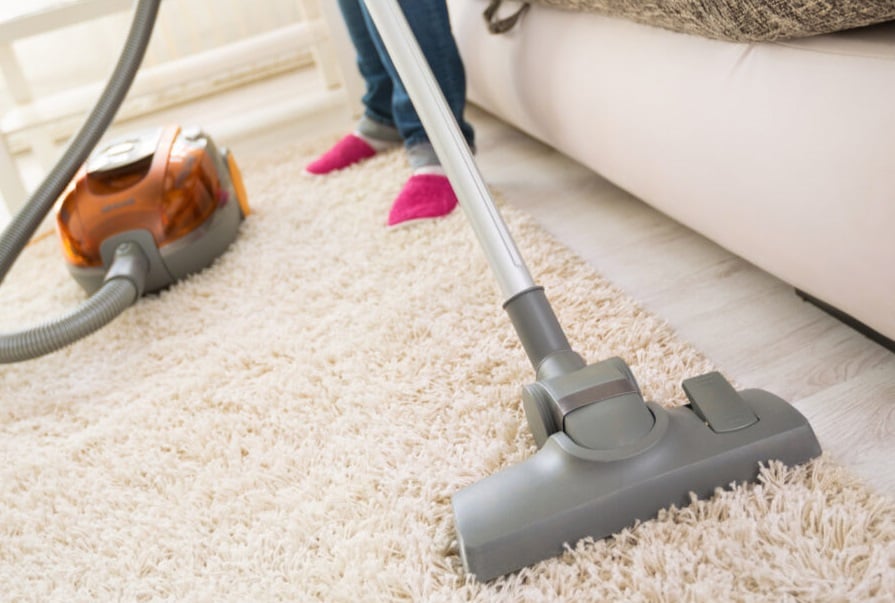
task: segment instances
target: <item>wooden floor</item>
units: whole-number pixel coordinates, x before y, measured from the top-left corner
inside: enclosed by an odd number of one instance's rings
[[[790,287],[662,215],[580,165],[473,107],[468,116],[477,130],[477,161],[486,182],[497,187],[508,201],[533,215],[547,230],[593,265],[597,270],[675,328],[685,338],[707,354],[728,377],[743,387],[761,387],[788,399],[809,418],[827,454],[846,465],[877,489],[895,498],[895,355],[796,297]],[[345,131],[354,124],[347,109],[325,109],[277,124],[270,120],[248,121],[240,117],[289,95],[300,94],[308,82],[300,78],[288,78],[171,111],[154,119],[194,122],[197,116],[218,141],[231,147],[238,158],[280,144]]]

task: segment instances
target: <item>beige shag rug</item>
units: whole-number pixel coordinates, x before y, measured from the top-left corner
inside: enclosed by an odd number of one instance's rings
[[[534,453],[519,400],[520,388],[533,374],[502,309],[497,286],[460,210],[446,219],[390,230],[383,225],[391,202],[408,173],[402,153],[392,153],[323,179],[304,177],[300,168],[331,140],[289,148],[265,158],[240,158],[255,213],[246,221],[236,244],[209,269],[136,305],[104,330],[72,347],[35,361],[0,368],[0,599],[7,601],[762,601],[890,601],[895,599],[895,507],[825,458],[793,470],[774,465],[762,471],[761,482],[666,512],[609,540],[581,542],[564,555],[485,585],[465,576],[458,556],[450,503],[452,493]],[[680,404],[680,379],[711,369],[710,362],[516,210],[502,208],[537,281],[544,285],[575,347],[591,361],[618,354],[628,360],[649,399]],[[31,245],[0,289],[0,330],[8,331],[69,309],[84,298],[63,267],[54,236]]]

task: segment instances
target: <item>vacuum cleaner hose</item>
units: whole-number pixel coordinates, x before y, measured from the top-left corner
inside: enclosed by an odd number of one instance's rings
[[[132,83],[141,63],[150,39],[161,0],[139,0],[131,26],[118,62],[106,87],[84,124],[72,140],[60,160],[33,194],[27,204],[13,219],[0,238],[0,284],[30,239],[112,122]],[[57,320],[17,333],[0,335],[0,363],[21,361],[57,350],[93,332],[109,322],[135,301],[142,290],[142,284],[137,285],[129,278],[115,278],[108,280],[101,290],[76,309]],[[143,279],[145,274],[134,278]]]
[[[20,362],[42,356],[62,348],[102,328],[132,304],[136,298],[136,289],[132,283],[124,279],[116,279],[107,283],[96,293],[68,314],[56,320],[40,325],[19,333],[0,336],[0,363]]]
[[[109,323],[130,306],[140,297],[149,265],[145,260],[135,263],[128,258],[124,260],[116,260],[109,272],[110,276],[99,290],[76,308],[59,318],[18,333],[0,335],[0,363],[4,364],[24,361],[39,357],[60,349],[93,333]],[[125,266],[131,267],[130,274],[123,274],[128,270]]]

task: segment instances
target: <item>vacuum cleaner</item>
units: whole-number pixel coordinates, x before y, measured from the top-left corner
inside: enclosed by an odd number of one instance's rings
[[[689,404],[671,410],[645,400],[627,364],[618,357],[589,364],[571,347],[541,287],[535,284],[488,191],[460,130],[396,0],[364,1],[488,260],[506,300],[504,306],[535,371],[535,382],[522,388],[522,404],[539,451],[522,463],[505,469],[452,495],[452,502],[460,555],[465,570],[484,582],[561,553],[583,538],[605,538],[640,520],[652,519],[663,507],[689,505],[691,492],[706,499],[717,489],[756,479],[761,464],[777,459],[790,466],[804,463],[822,453],[815,435],[805,417],[781,398],[760,389],[737,390],[717,371],[682,381]]]
[[[119,61],[103,94],[61,158],[0,238],[0,283],[50,210],[59,201],[56,223],[69,272],[91,297],[61,318],[19,332],[0,334],[0,363],[18,362],[48,354],[92,333],[110,322],[142,295],[163,289],[178,280],[207,266],[229,246],[250,209],[238,166],[228,149],[218,149],[210,137],[198,128],[162,127],[109,140],[93,151],[106,131],[132,83],[151,36],[160,0],[140,0]]]

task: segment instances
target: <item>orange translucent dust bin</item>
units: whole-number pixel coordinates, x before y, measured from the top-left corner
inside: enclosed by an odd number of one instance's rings
[[[218,205],[226,203],[230,195],[223,185],[211,152],[217,152],[205,136],[185,136],[177,126],[169,126],[141,135],[118,140],[95,152],[81,169],[63,197],[57,216],[57,224],[66,260],[75,266],[86,267],[103,266],[100,248],[104,240],[119,233],[134,230],[147,230],[160,248],[195,230],[209,219]],[[244,216],[248,213],[241,177],[236,177],[234,183]],[[231,171],[235,162],[228,156]]]

